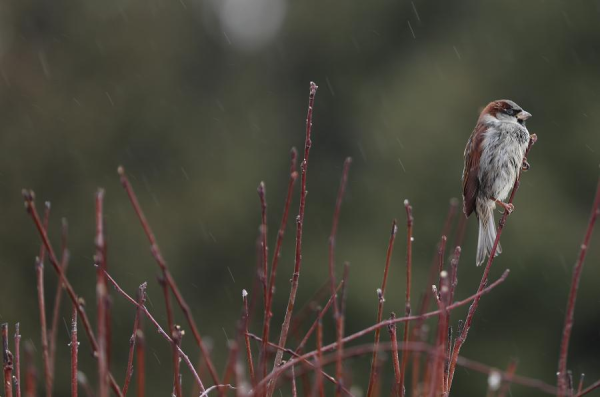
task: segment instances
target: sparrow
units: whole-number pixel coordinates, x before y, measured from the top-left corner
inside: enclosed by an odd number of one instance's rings
[[[474,211],[479,223],[478,244],[476,258],[476,265],[480,266],[490,254],[496,237],[494,210],[497,204],[510,214],[514,210],[514,206],[503,202],[509,194],[521,169],[525,170],[530,169],[525,154],[531,137],[525,123],[532,115],[525,111],[521,107],[511,100],[497,100],[490,103],[484,108],[468,141],[464,153],[464,167],[462,176],[463,190],[463,211],[467,219]],[[495,255],[499,255],[503,251],[499,243]]]

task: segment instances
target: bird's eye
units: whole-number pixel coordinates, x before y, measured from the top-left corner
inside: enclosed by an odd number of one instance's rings
[[[507,112],[505,113],[511,116],[514,116],[515,114],[515,110],[511,108],[509,109],[508,109],[504,112]]]

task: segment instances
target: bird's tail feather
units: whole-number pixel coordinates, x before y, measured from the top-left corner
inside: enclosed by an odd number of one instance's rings
[[[494,213],[493,213],[495,206],[494,202],[490,200],[477,200],[477,212],[479,220],[479,227],[478,244],[476,262],[477,266],[480,266],[490,254],[496,238],[496,230],[494,217]],[[497,256],[503,251],[499,243],[494,256]]]

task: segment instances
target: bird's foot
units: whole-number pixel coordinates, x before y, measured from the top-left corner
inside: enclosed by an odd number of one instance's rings
[[[510,203],[505,203],[497,199],[495,199],[496,204],[497,204],[503,208],[509,215],[514,211],[514,205]]]
[[[527,160],[527,158],[524,158],[523,161],[522,166],[522,170],[524,171],[528,171],[530,169],[530,165]]]

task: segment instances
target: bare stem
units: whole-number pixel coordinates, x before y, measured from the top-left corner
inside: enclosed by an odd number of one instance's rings
[[[377,323],[382,322],[383,308],[385,300],[384,296],[387,282],[388,273],[393,251],[394,243],[397,232],[397,225],[396,220],[393,220],[387,251],[386,260],[382,282],[381,288],[377,290],[378,298],[378,302]],[[377,328],[375,331],[374,347],[371,365],[371,369],[367,393],[367,397],[370,397],[374,395],[374,388],[378,374],[378,362],[377,358],[378,352],[377,345],[379,344],[381,328]]]
[[[259,276],[263,289],[263,301],[264,307],[263,324],[266,325],[269,320],[269,297],[268,274],[268,247],[267,243],[268,239],[267,226],[267,211],[266,190],[264,182],[261,181],[257,189],[258,194],[261,206],[261,215],[260,236],[259,240],[261,256],[261,267],[259,272]],[[263,327],[263,342],[261,352],[260,364],[261,378],[265,378],[267,371],[267,344],[269,337],[269,328],[266,326]]]
[[[52,385],[51,372],[49,360],[49,354],[48,339],[46,319],[45,306],[44,281],[43,263],[37,257],[35,266],[36,274],[38,297],[38,304],[40,312],[40,320],[41,336],[42,352],[45,378],[46,395],[51,396],[52,390]]]
[[[144,397],[145,395],[145,339],[143,330],[140,328],[137,332],[135,337],[136,339],[136,344],[137,348],[136,353],[137,380],[137,397]]]
[[[494,367],[459,356],[458,365],[470,370],[488,375],[493,372],[499,373],[501,377],[504,381],[511,375],[506,372],[500,371]],[[555,395],[557,389],[553,386],[537,379],[514,374],[512,382],[527,387],[538,390],[550,395]],[[414,352],[423,352],[433,356],[436,352],[435,347],[425,343],[419,342],[409,342],[409,345],[399,344],[398,350],[410,350]],[[373,347],[373,343],[360,345],[347,348],[344,353],[344,359],[347,359],[372,353]],[[379,351],[389,351],[393,349],[392,342],[382,342],[379,346]],[[328,365],[334,363],[336,359],[336,354],[331,354],[324,357],[324,365]],[[297,373],[296,376],[300,376],[304,373]],[[600,387],[600,381],[598,383]]]
[[[506,376],[500,389],[498,393],[497,397],[504,397],[508,395],[511,383],[517,368],[518,361],[515,359],[511,359],[511,360],[506,371]]]
[[[13,360],[13,356],[8,347],[8,324],[4,322],[1,326],[2,352],[3,356],[3,364],[4,386],[4,393],[6,397],[12,397],[12,382]]]
[[[43,242],[45,248],[48,252],[50,261],[55,271],[58,275],[67,292],[68,295],[72,302],[77,308],[79,319],[83,325],[87,336],[94,352],[96,356],[98,352],[98,344],[90,323],[83,306],[69,281],[63,271],[62,267],[59,263],[47,235],[46,231],[43,227],[34,204],[34,195],[32,191],[23,190],[23,195],[25,202],[25,206],[33,221]],[[118,396],[122,396],[121,391],[113,376],[109,372],[109,379],[112,390]]]
[[[300,353],[303,349],[309,338],[316,329],[318,325],[318,321],[323,318],[323,317],[333,303],[334,296],[340,289],[344,283],[344,280],[338,284],[336,289],[330,298],[325,306],[320,312],[317,318],[313,323],[307,332],[298,346],[295,351],[296,353]]]
[[[307,191],[306,186],[309,154],[312,143],[311,139],[312,121],[314,102],[318,86],[312,81],[310,85],[309,102],[306,123],[306,134],[305,141],[304,158],[301,165],[301,191],[299,209],[299,213],[296,219],[296,246],[294,270],[292,277],[290,293],[287,307],[279,339],[279,345],[284,346],[286,343],[298,288],[298,283],[302,261],[302,237]],[[269,381],[267,389],[267,397],[272,397],[276,384],[276,377]],[[278,350],[275,360],[273,373],[280,367],[283,356],[282,352]]]
[[[25,391],[24,393],[25,397],[35,397],[36,393],[36,380],[37,376],[35,366],[34,367],[33,349],[34,349],[31,341],[27,341],[24,346],[25,348],[26,373],[25,376]]]
[[[52,376],[54,377],[55,370],[56,346],[57,333],[60,314],[60,310],[64,287],[60,278],[58,278],[53,303],[52,319],[49,339],[50,355],[50,363],[52,370]],[[66,275],[69,259],[69,253],[67,247],[68,224],[66,218],[62,218],[61,249],[61,268]]]
[[[251,349],[250,340],[248,336],[249,317],[248,298],[248,294],[246,290],[243,290],[242,293],[244,309],[243,319],[245,332],[245,342],[247,358],[250,377],[252,385],[256,385],[256,380]]]
[[[219,384],[218,376],[215,367],[210,358],[208,350],[203,342],[189,306],[181,294],[177,285],[169,270],[158,245],[154,234],[142,210],[136,195],[126,175],[122,165],[118,170],[122,184],[140,221],[143,229],[150,243],[151,248],[151,252],[162,272],[163,278],[173,293],[192,331],[194,338],[204,357],[212,379],[215,384]]]
[[[277,237],[271,268],[270,276],[268,286],[268,292],[266,302],[266,315],[263,326],[263,340],[269,341],[270,327],[270,323],[272,316],[272,308],[273,296],[275,292],[275,287],[276,275],[280,257],[284,235],[287,224],[294,186],[298,177],[297,166],[297,151],[295,147],[293,147],[290,152],[291,159],[290,162],[290,173],[284,209]],[[264,371],[263,376],[266,376],[266,360],[264,360]]]
[[[71,397],[77,397],[78,393],[77,373],[78,371],[78,345],[79,345],[77,337],[77,311],[76,307],[73,307],[72,315],[71,330],[71,340],[70,344],[71,352]]]
[[[396,323],[419,320],[423,320],[437,316],[441,313],[440,309],[423,314],[398,318],[391,320],[382,321],[355,333],[343,338],[343,343],[348,343],[361,337],[367,335],[376,330],[390,325]],[[297,365],[303,361],[311,358],[316,355],[316,351],[311,351],[286,362],[282,364],[268,374],[266,378],[260,381],[255,388],[253,395],[257,395],[270,380],[277,377],[293,365]],[[499,279],[490,284],[482,290],[463,300],[455,302],[445,308],[448,311],[463,306],[470,302],[481,298],[481,296],[487,293],[506,280],[510,272],[508,268]],[[336,348],[337,342],[322,347],[323,352],[333,351]],[[374,347],[371,351],[376,349]]]
[[[406,275],[406,287],[405,310],[405,316],[410,316],[411,312],[411,295],[412,273],[412,251],[414,218],[412,212],[412,207],[407,199],[404,203],[407,219],[407,241],[406,266],[407,270]],[[402,361],[400,371],[400,378],[398,384],[398,395],[403,397],[405,394],[405,375],[407,363],[410,355],[409,351],[402,351]],[[410,334],[410,325],[408,321],[404,325],[404,331],[403,340],[405,344],[409,342]]]
[[[164,338],[171,344],[176,346],[179,353],[182,358],[186,363],[190,370],[202,393],[204,393],[206,389],[204,387],[202,382],[189,358],[173,340],[163,329],[155,319],[150,313],[144,305],[140,305],[137,301],[127,294],[108,273],[105,272],[106,278],[120,294],[126,298],[129,302],[133,304],[137,307],[142,310],[145,315],[154,325],[157,329],[158,333]],[[140,288],[144,287],[145,282]]]
[[[133,329],[131,337],[129,342],[130,344],[126,374],[123,386],[122,394],[125,397],[127,393],[133,372],[133,364],[134,354],[138,332],[140,328],[140,323],[141,321],[140,316],[141,314],[139,309],[136,309],[136,315],[134,321]],[[146,300],[145,287],[146,287],[143,283],[138,290],[138,307],[144,305]]]
[[[97,352],[99,383],[99,397],[109,397],[107,346],[107,333],[108,294],[105,273],[107,270],[103,212],[104,202],[104,189],[98,189],[95,202],[96,212],[96,235],[95,239],[96,251],[95,257],[97,282],[96,283],[97,317],[98,353]]]
[[[396,396],[401,396],[401,372],[398,354],[398,343],[397,339],[396,324],[392,324],[388,326],[388,332],[389,332],[392,345],[392,358],[394,370],[395,380],[393,391]],[[395,313],[391,312],[390,320],[395,319]]]
[[[335,206],[331,233],[329,239],[329,269],[330,289],[333,299],[333,315],[336,326],[336,338],[339,348],[337,349],[338,359],[336,362],[336,377],[339,383],[343,381],[343,346],[342,342],[343,336],[343,331],[342,316],[340,307],[337,301],[336,288],[335,263],[335,248],[337,232],[342,202],[346,188],[350,166],[352,161],[349,156],[344,162],[341,180]],[[336,396],[341,396],[341,388],[337,387],[335,393]]]
[[[316,342],[317,348],[317,353],[316,362],[317,362],[315,374],[316,379],[315,386],[317,393],[318,397],[323,397],[325,396],[323,380],[323,377],[321,373],[322,369],[322,362],[323,356],[322,352],[323,340],[323,328],[322,319],[320,318],[318,319],[317,334]]]
[[[591,237],[596,220],[600,211],[600,178],[599,181],[587,228],[580,250],[579,256],[574,268],[565,317],[565,323],[560,348],[558,371],[558,387],[559,391],[558,396],[561,397],[565,395],[567,386],[566,373],[567,375],[567,363],[569,343],[570,338],[574,321],[574,316],[575,304],[579,285],[584,262]]]
[[[16,322],[15,327],[15,331],[14,340],[15,346],[14,367],[15,377],[16,397],[21,397],[21,387],[20,364],[20,342],[21,338],[20,331],[20,324]]]
[[[456,362],[460,352],[460,350],[465,341],[473,320],[480,298],[478,297],[473,302],[469,309],[465,323],[461,333],[458,336],[455,342],[450,362],[449,373],[448,392],[450,391],[456,366]],[[508,216],[508,211],[505,211],[501,219],[500,220],[495,241],[489,256],[488,261],[481,279],[478,291],[482,291],[486,287],[491,266],[494,261],[495,256],[501,235]],[[515,181],[508,203],[512,204],[516,193],[519,187],[521,174],[519,171],[519,174]],[[527,157],[532,146],[537,141],[537,137],[534,133],[530,139],[525,155]]]

